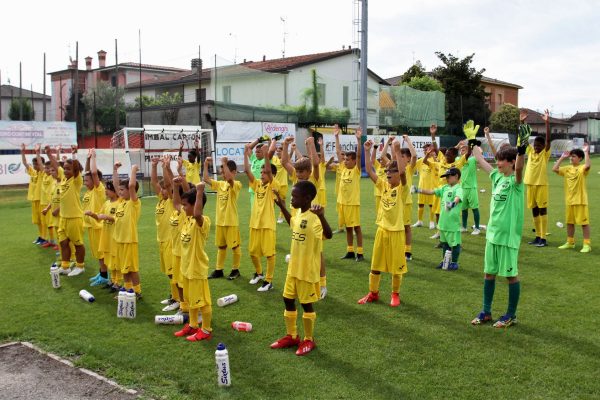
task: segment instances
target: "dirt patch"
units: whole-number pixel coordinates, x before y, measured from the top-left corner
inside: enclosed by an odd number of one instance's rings
[[[92,373],[79,369],[51,357],[54,356],[41,353],[31,346],[20,343],[14,343],[0,346],[0,397],[12,399],[76,400],[80,399],[131,400],[139,398],[136,394],[129,393],[114,383]]]

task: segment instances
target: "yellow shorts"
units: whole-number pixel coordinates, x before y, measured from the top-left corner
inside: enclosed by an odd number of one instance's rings
[[[269,229],[254,229],[250,228],[249,245],[249,255],[257,257],[268,257],[272,256],[276,254],[276,237],[275,230]]]
[[[183,278],[183,286],[184,298],[188,304],[190,309],[198,309],[203,307],[212,305],[210,291],[208,283],[208,279],[191,279]]]
[[[433,203],[434,199],[436,196],[427,194],[419,193],[418,196],[418,204],[430,205],[430,207]]]
[[[326,207],[327,203],[327,197],[326,190],[324,189],[318,189],[317,194],[317,204],[321,205],[322,207]]]
[[[111,241],[111,249],[110,253],[111,259],[110,263],[108,264],[111,271],[115,271],[119,270],[118,264],[118,260],[116,250],[117,252],[117,246],[116,242],[113,238]]]
[[[99,249],[98,256],[100,257],[98,258],[103,260],[105,265],[106,266],[108,270],[113,270],[112,265],[112,253],[100,250]]]
[[[51,208],[45,215],[41,212],[47,207],[47,204],[45,205],[40,204],[40,218],[44,225],[48,227],[54,226],[53,225],[53,218]]]
[[[283,293],[283,298],[294,299],[298,299],[301,304],[315,303],[320,299],[320,282],[309,282],[292,277],[288,275],[286,278]]]
[[[589,225],[590,221],[589,220],[589,210],[588,205],[566,205],[566,223],[568,224],[583,225],[581,226]]]
[[[339,225],[347,228],[360,226],[360,206],[356,205],[349,205],[339,204]]]
[[[58,239],[60,243],[67,239],[71,242],[76,246],[80,246],[84,244],[83,239],[83,218],[61,218],[60,220],[58,232]]]
[[[39,200],[35,200],[31,202],[32,218],[32,224],[40,224],[40,202]]]
[[[59,228],[60,222],[60,211],[56,216],[52,215],[53,214],[52,213],[54,210],[49,211],[49,212],[52,216],[52,223],[49,225],[56,228],[57,229]]]
[[[434,196],[434,198],[431,206],[434,212],[434,213],[439,215],[441,211],[440,205],[441,201],[440,202],[440,197]]]
[[[172,281],[178,285],[181,289],[183,286],[183,277],[181,271],[181,257],[179,256],[173,255],[172,260]]]
[[[405,203],[403,207],[403,225],[411,225],[412,221],[412,203],[408,204]]]
[[[159,242],[159,258],[160,268],[161,272],[167,275],[172,275],[172,261],[173,257],[172,252],[171,241],[169,240],[163,242]]]
[[[405,252],[405,231],[389,231],[378,227],[375,238],[371,262],[371,270],[386,272],[393,274],[403,274],[407,272]]]
[[[119,269],[123,275],[125,274],[139,271],[139,264],[138,243],[116,243],[116,249],[117,269]]]
[[[239,226],[218,226],[217,224],[215,238],[215,243],[217,247],[225,247],[233,249],[240,246],[241,242]]]
[[[92,256],[97,259],[101,259],[99,249],[100,249],[101,227],[100,229],[88,228],[88,235],[90,248]]]
[[[527,207],[531,209],[534,208],[548,208],[548,185],[527,185]]]

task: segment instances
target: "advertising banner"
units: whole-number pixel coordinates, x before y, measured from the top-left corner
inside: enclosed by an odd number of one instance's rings
[[[55,146],[61,145],[67,147],[73,144],[77,144],[75,123],[62,121],[43,122],[37,121],[0,121],[0,149],[5,150],[17,150],[21,148],[21,144],[25,144],[29,149],[33,148],[35,144]]]

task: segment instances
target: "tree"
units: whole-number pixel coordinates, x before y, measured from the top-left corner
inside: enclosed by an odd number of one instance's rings
[[[74,103],[75,105],[75,94],[72,89],[69,96],[69,101],[65,107],[64,120],[74,122],[76,121]],[[86,106],[83,101],[83,97],[80,93],[78,100],[78,107],[77,126],[80,130],[86,123],[85,119],[86,111]]]
[[[102,133],[110,133],[114,132],[124,125],[126,120],[125,104],[123,99],[124,89],[111,86],[108,82],[103,81],[99,81],[93,90],[88,90],[82,97],[85,108],[88,114],[88,118],[101,128]],[[115,124],[115,107],[116,95],[119,99],[119,128]]]
[[[9,119],[15,121],[19,120],[26,121],[30,121],[34,120],[35,114],[30,99],[18,97],[11,100],[9,111]],[[22,110],[22,119],[21,116],[21,108]]]
[[[486,102],[487,95],[481,82],[482,75],[485,69],[477,70],[471,66],[474,56],[474,54],[461,59],[451,54],[446,55],[440,52],[436,52],[436,54],[443,64],[433,70],[433,77],[442,83],[446,96],[446,108],[447,130],[452,133],[457,134],[462,134],[462,126],[465,121],[471,119],[481,126],[485,126],[489,120],[490,112],[489,108]]]
[[[506,103],[501,106],[499,110],[495,112],[491,115],[491,122],[490,126],[491,130],[496,132],[511,133],[517,133],[519,122],[519,111],[518,107],[508,103]]]
[[[419,77],[416,76],[411,78],[408,82],[402,84],[410,87],[417,90],[424,91],[436,91],[445,92],[441,82],[427,75],[424,75]]]
[[[419,78],[425,76],[426,76],[426,71],[424,67],[421,62],[422,61],[417,60],[401,77],[399,84],[407,83],[411,81],[412,78]]]

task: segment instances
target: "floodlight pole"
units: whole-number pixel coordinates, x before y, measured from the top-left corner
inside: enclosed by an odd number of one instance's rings
[[[368,44],[367,46],[368,38],[368,0],[361,0],[362,5],[361,8],[361,38],[360,61],[360,119],[359,123],[363,133],[363,137],[367,135],[367,99],[368,95],[367,88],[367,74],[368,66],[367,62]],[[359,143],[360,148],[356,151],[361,151],[362,144]]]

